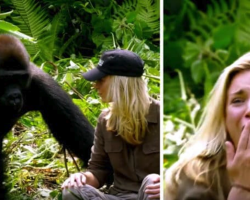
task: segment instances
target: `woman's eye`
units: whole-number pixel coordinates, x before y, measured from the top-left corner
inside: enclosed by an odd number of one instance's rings
[[[233,100],[232,98],[232,103],[235,104],[241,103],[245,101],[244,100],[243,98],[234,98]]]

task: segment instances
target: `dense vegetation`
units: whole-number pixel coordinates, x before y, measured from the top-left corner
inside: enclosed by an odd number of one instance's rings
[[[108,0],[85,0],[81,1],[71,0],[1,0],[0,9],[0,33],[10,33],[22,39],[31,57],[31,61],[51,75],[68,93],[94,126],[101,109],[107,106],[101,103],[97,94],[93,89],[90,83],[81,78],[81,74],[96,65],[102,52],[109,49],[119,48],[131,50],[139,54],[145,62],[145,79],[148,83],[150,95],[159,100],[160,88],[160,71],[159,34],[160,30],[159,14],[159,0],[126,0],[122,1]],[[39,112],[32,112],[23,116],[4,140],[4,150],[8,156],[5,161],[7,165],[6,173],[7,179],[5,183],[8,187],[10,196],[14,199],[61,199],[60,185],[67,178],[67,172],[64,165],[64,158],[62,149],[51,135]],[[69,173],[77,172],[77,169],[71,157],[67,154],[67,160]],[[77,164],[81,167],[81,162],[76,160]]]
[[[178,151],[188,139],[191,135],[195,133],[195,128],[207,97],[217,78],[223,69],[239,57],[250,50],[250,17],[249,13],[250,3],[246,0],[211,0],[205,1],[191,0],[175,1],[167,0],[164,9],[164,108],[164,165],[166,169],[178,159]]]

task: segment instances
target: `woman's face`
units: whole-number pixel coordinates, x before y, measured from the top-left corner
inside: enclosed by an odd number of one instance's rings
[[[97,91],[102,100],[102,102],[106,102],[106,103],[108,102],[107,97],[107,93],[110,83],[110,77],[112,76],[105,76],[105,77],[101,79],[96,81],[93,86]]]
[[[236,148],[237,148],[240,136],[243,129],[247,122],[250,121],[250,70],[246,70],[241,72],[240,72],[234,76],[234,77],[227,92],[226,114],[226,127],[230,137]]]

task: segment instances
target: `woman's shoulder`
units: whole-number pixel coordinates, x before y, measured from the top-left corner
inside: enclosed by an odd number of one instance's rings
[[[150,109],[150,111],[153,111],[159,113],[160,111],[160,101],[152,98],[149,100],[151,100]]]
[[[203,184],[196,183],[195,181],[189,178],[185,175],[182,175],[182,178],[181,183],[179,186],[179,188],[177,194],[177,200],[186,200],[191,199],[198,200],[202,199],[203,200],[217,200],[217,196],[215,192],[208,187]]]
[[[220,188],[220,190],[222,191],[218,192],[217,183],[214,179],[213,181],[215,182],[210,182],[210,184],[204,182],[204,183],[199,182],[189,177],[186,173],[190,173],[189,172],[185,172],[182,170],[179,177],[178,184],[174,191],[175,200],[186,200],[190,199],[197,200],[217,200],[222,199],[219,197],[224,196],[225,200],[231,188],[229,179],[227,173],[225,169],[225,166],[221,166],[218,170],[216,170],[219,175],[219,183],[223,183]],[[172,191],[173,193],[171,186],[168,181],[168,185],[171,189],[170,190],[166,189],[166,196],[169,192],[170,195]],[[210,177],[214,177],[212,172]]]
[[[151,97],[150,99],[152,103],[152,105],[158,106],[159,108],[160,104],[160,101],[155,99]]]
[[[160,103],[159,101],[152,98],[151,99],[151,103],[149,109],[149,111],[146,117],[149,122],[159,122],[160,110]]]
[[[106,121],[105,117],[109,114],[110,110],[107,108],[106,108],[102,110],[98,118],[98,120],[99,122],[104,121]]]

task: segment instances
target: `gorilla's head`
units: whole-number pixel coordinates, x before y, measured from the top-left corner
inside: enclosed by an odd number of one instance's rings
[[[18,113],[22,109],[23,103],[23,90],[28,87],[30,81],[30,77],[29,64],[30,66],[29,56],[22,43],[16,38],[12,36],[2,34],[4,35],[0,35],[0,108],[1,112],[8,111],[8,113]]]

